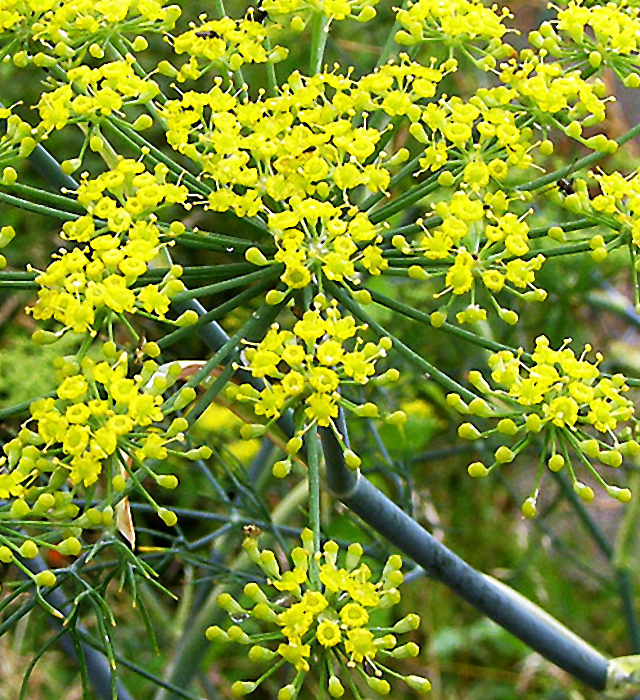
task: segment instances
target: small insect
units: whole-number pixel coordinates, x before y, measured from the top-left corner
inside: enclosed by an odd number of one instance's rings
[[[252,538],[258,538],[263,532],[261,528],[254,524],[246,524],[243,528],[244,536]]]
[[[566,178],[560,178],[556,183],[556,185],[560,191],[561,191],[567,196],[576,193],[572,181]]]
[[[219,38],[219,34],[216,32],[212,30],[201,30],[203,31],[199,31],[195,32],[195,36],[201,38]]]
[[[263,23],[268,16],[268,13],[264,10],[258,7],[249,7],[245,13],[245,17],[258,23]]]

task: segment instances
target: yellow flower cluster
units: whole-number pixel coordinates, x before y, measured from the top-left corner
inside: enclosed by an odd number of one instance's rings
[[[276,96],[242,101],[216,84],[208,93],[187,92],[178,100],[172,100],[161,106],[170,145],[202,166],[204,179],[212,179],[216,187],[208,199],[208,208],[221,213],[232,209],[239,217],[265,214],[279,250],[275,260],[286,265],[282,280],[294,289],[308,285],[312,268],[322,268],[331,279],[353,278],[357,262],[372,274],[379,274],[387,265],[377,244],[379,230],[348,201],[357,188],[365,187],[372,192],[384,192],[390,183],[390,167],[408,157],[408,150],[391,160],[380,147],[381,131],[361,124],[362,114],[379,112],[392,117],[406,115],[415,120],[421,116],[418,100],[432,96],[445,73],[456,68],[453,60],[439,68],[421,66],[403,55],[399,63],[390,63],[356,81],[336,73],[320,73],[308,78],[294,71]],[[340,190],[343,205],[328,201]]]
[[[36,146],[36,141],[33,135],[33,130],[31,126],[17,115],[12,113],[12,108],[1,107],[0,112],[0,119],[6,120],[6,131],[0,138],[0,164],[7,164],[13,162],[18,158],[27,158]],[[6,168],[2,174],[2,184],[12,185],[18,176],[13,168]]]
[[[154,213],[164,206],[185,202],[188,192],[187,187],[166,182],[167,168],[162,165],[156,167],[154,173],[147,172],[141,162],[121,158],[116,167],[93,179],[84,178],[77,192],[78,200],[89,213],[63,225],[63,238],[86,244],[63,252],[35,279],[41,288],[36,303],[30,310],[35,319],[42,320],[52,318],[75,331],[95,333],[98,312],[133,313],[138,309],[164,317],[169,307],[171,297],[185,288],[178,278],[182,273],[180,266],[173,266],[159,285],[150,284],[134,289],[130,288],[147,269],[160,250],[160,230],[154,222]],[[169,229],[169,234],[176,235],[184,231],[184,225],[176,221]],[[109,314],[103,314],[100,320],[108,320]]]
[[[615,151],[617,144],[602,135],[596,135],[587,140],[581,137],[582,129],[602,122],[605,118],[607,88],[600,79],[590,82],[583,78],[580,70],[566,70],[560,62],[545,62],[545,50],[536,55],[530,50],[522,56],[520,62],[514,59],[501,66],[500,79],[518,94],[520,102],[527,107],[527,113],[535,115],[540,125],[553,125],[560,128],[569,136],[599,150]]]
[[[274,47],[268,51],[265,47],[265,41],[273,32],[261,22],[255,20],[254,15],[250,14],[243,19],[235,20],[228,17],[218,20],[209,20],[174,38],[173,47],[176,54],[186,54],[190,57],[188,62],[182,66],[176,76],[179,82],[196,79],[213,64],[219,64],[233,71],[237,70],[245,64],[255,63],[278,62],[286,58],[288,51],[282,47]]]
[[[550,50],[559,50],[559,44],[566,46],[567,35],[583,49],[587,51],[589,63],[594,67],[599,67],[603,60],[624,77],[631,75],[630,68],[638,65],[638,52],[640,44],[640,9],[626,3],[610,3],[588,6],[581,0],[571,0],[566,8],[558,8],[556,27],[557,31],[565,36],[561,39],[547,24],[541,28]],[[638,86],[638,76],[636,76],[634,88]],[[620,72],[621,67],[625,68]]]
[[[512,16],[507,8],[498,9],[497,5],[486,7],[478,0],[454,0],[444,3],[438,0],[415,0],[417,2],[407,3],[408,7],[397,12],[397,21],[404,28],[397,32],[395,38],[399,44],[412,45],[427,41],[442,41],[444,36],[445,41],[454,44],[463,40],[467,41],[481,39],[491,42],[492,48],[500,47],[502,36],[509,30],[503,25],[503,20]]]
[[[125,490],[126,476],[141,468],[161,486],[174,489],[178,482],[174,475],[156,475],[146,461],[167,459],[167,444],[180,439],[188,424],[184,418],[176,418],[168,429],[157,426],[169,411],[163,409],[162,393],[176,382],[182,370],[178,363],[168,367],[166,372],[158,372],[158,365],[151,359],[145,361],[138,375],[128,377],[129,357],[126,352],[119,352],[111,341],[101,347],[102,360],[93,360],[86,356],[80,362],[75,357],[60,362],[56,396],[37,400],[30,405],[31,416],[23,425],[17,437],[6,444],[1,462],[5,467],[0,477],[0,499],[13,498],[9,511],[10,517],[23,519],[30,513],[45,524],[73,520],[73,527],[91,527],[99,524],[85,514],[78,516],[79,508],[71,503],[72,499],[104,475],[99,491],[110,504],[114,495]],[[178,410],[194,399],[195,390],[184,387],[170,410]],[[210,457],[211,451],[207,447],[179,453],[188,458]],[[176,522],[175,514],[159,507],[158,513],[169,525]],[[155,356],[160,352],[156,344],[149,343],[142,350]]]
[[[288,460],[276,463],[274,474],[285,477],[291,468],[291,458],[302,448],[302,436],[311,425],[330,426],[337,433],[334,422],[338,415],[339,405],[359,415],[378,416],[378,408],[372,403],[356,406],[339,395],[338,390],[341,385],[364,385],[374,379],[378,382],[395,381],[400,374],[394,368],[375,378],[375,367],[377,360],[385,356],[391,345],[390,338],[382,338],[378,344],[371,342],[365,344],[356,334],[366,326],[357,326],[352,316],[342,317],[335,304],[327,305],[326,299],[316,298],[315,308],[305,312],[301,320],[296,322],[292,331],[281,330],[278,324],[274,324],[259,344],[244,351],[247,364],[246,369],[255,377],[263,380],[267,386],[260,392],[249,384],[229,387],[229,396],[239,401],[252,402],[255,413],[268,419],[267,426],[249,426],[262,433],[289,408],[304,407],[304,413],[299,417],[300,429],[287,445]],[[351,466],[358,467],[360,460],[348,449],[348,460]],[[343,346],[352,339],[356,339],[350,351]]]
[[[155,82],[141,78],[136,75],[132,67],[133,60],[130,56],[127,60],[109,62],[95,68],[83,65],[70,69],[67,73],[67,81],[51,92],[43,92],[37,106],[40,116],[40,122],[37,128],[38,135],[45,136],[55,129],[62,129],[70,121],[98,121],[103,117],[121,111],[124,106],[149,103],[159,92],[159,88]]]
[[[99,48],[115,31],[121,34],[137,34],[141,32],[160,32],[172,29],[181,12],[177,5],[166,6],[161,0],[0,0],[0,34],[13,33],[25,50],[14,53],[14,61],[23,62],[34,46],[29,41],[39,41],[38,48],[46,54],[52,54],[58,58],[67,58],[73,54],[72,48],[95,46]]]
[[[612,497],[626,503],[631,497],[630,490],[608,485],[591,463],[596,460],[610,468],[619,468],[624,456],[634,456],[640,453],[640,447],[627,429],[616,435],[621,423],[631,421],[634,413],[634,403],[622,395],[629,389],[623,376],[618,374],[611,377],[602,376],[598,366],[604,357],[598,352],[594,363],[587,358],[592,346],[587,345],[579,358],[565,343],[557,351],[551,348],[546,336],[539,336],[530,363],[525,363],[521,356],[505,350],[492,354],[488,361],[493,381],[505,388],[493,390],[478,371],[470,372],[469,379],[479,391],[491,399],[492,405],[479,398],[467,404],[456,394],[449,394],[447,401],[460,412],[498,421],[496,427],[482,434],[472,423],[463,423],[458,430],[461,438],[473,440],[499,434],[517,440],[511,447],[503,445],[496,450],[494,463],[488,468],[478,461],[469,466],[471,476],[482,477],[500,465],[511,462],[539,435],[544,439],[545,449],[532,494],[525,503],[522,511],[528,516],[533,516],[545,459],[549,470],[560,471],[566,466],[577,494],[587,502],[594,498],[594,490],[576,479],[570,456],[571,452],[586,466],[593,479]]]
[[[349,18],[362,22],[369,21],[376,16],[375,6],[380,0],[262,0],[260,8],[277,17],[296,13],[321,12],[331,20],[343,20]],[[302,18],[294,17],[291,22],[292,28],[300,31],[304,26]]]
[[[344,567],[338,565],[339,545],[329,540],[321,552],[314,552],[312,531],[306,528],[301,534],[302,546],[294,548],[290,555],[293,567],[281,573],[274,552],[260,549],[254,538],[246,538],[244,546],[251,560],[267,574],[269,586],[275,590],[277,600],[272,601],[257,583],[248,583],[243,590],[251,609],[246,609],[228,593],[219,596],[218,603],[235,622],[249,618],[276,626],[277,631],[268,635],[249,635],[237,624],[224,631],[215,625],[207,630],[208,640],[221,640],[253,645],[249,652],[250,661],[271,665],[258,681],[236,681],[230,690],[237,697],[249,694],[285,663],[290,664],[296,672],[292,682],[279,689],[278,700],[292,700],[298,696],[311,661],[329,669],[327,689],[331,697],[341,697],[345,691],[338,674],[345,675],[351,685],[359,679],[372,691],[385,695],[390,692],[390,684],[382,677],[385,672],[401,679],[418,692],[427,692],[431,686],[428,680],[419,676],[403,676],[392,671],[383,664],[383,660],[417,657],[420,648],[412,641],[398,647],[396,635],[415,630],[420,622],[418,615],[410,614],[389,628],[373,627],[370,620],[371,613],[397,604],[401,598],[397,587],[403,582],[401,558],[397,555],[390,556],[377,583],[371,581],[372,571],[361,559],[364,550],[358,543],[348,546]],[[275,650],[263,645],[265,638],[279,644]],[[357,675],[348,675],[348,669],[357,669]]]

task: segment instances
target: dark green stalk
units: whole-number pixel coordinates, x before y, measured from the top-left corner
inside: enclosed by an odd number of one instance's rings
[[[321,434],[327,467],[327,483],[338,498],[383,537],[424,568],[428,575],[444,584],[458,595],[551,661],[594,689],[603,690],[607,683],[608,660],[601,654],[533,603],[505,585],[476,571],[437,540],[371,484],[359,473],[350,472],[345,465],[341,449],[332,431],[323,428]]]

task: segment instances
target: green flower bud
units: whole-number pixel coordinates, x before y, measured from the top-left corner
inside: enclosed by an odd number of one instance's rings
[[[596,497],[593,489],[584,484],[577,481],[573,483],[573,488],[576,494],[584,501],[588,503],[592,501]]]
[[[329,694],[335,698],[340,698],[345,693],[344,688],[341,682],[336,676],[332,675],[329,680],[328,685]]]
[[[277,655],[277,653],[266,648],[256,645],[254,645],[250,650],[248,655],[249,661],[256,663],[265,663],[274,659]]]
[[[78,556],[82,549],[81,543],[77,538],[72,536],[64,540],[57,548],[57,549],[61,554],[71,556]]]
[[[34,578],[35,583],[39,586],[46,587],[53,587],[56,583],[57,580],[55,574],[49,570],[45,570],[38,573]]]
[[[165,437],[169,438],[173,438],[187,430],[189,426],[188,421],[182,417],[178,417],[173,420],[166,433]]]
[[[417,265],[413,265],[408,268],[408,276],[413,279],[424,281],[429,279],[429,274],[421,267]],[[433,317],[434,313],[431,316],[431,322],[435,327],[439,327],[434,322]],[[446,318],[446,316],[443,320],[443,323]]]
[[[277,700],[293,700],[297,695],[297,690],[296,686],[292,684],[288,684],[280,689],[277,696]]]
[[[251,611],[251,616],[257,619],[263,620],[274,624],[278,624],[278,616],[273,610],[268,602],[261,602],[257,603]]]
[[[599,460],[604,464],[610,467],[614,468],[618,468],[622,463],[622,454],[617,450],[609,450],[611,451],[604,452],[604,451],[599,454]]]
[[[457,411],[462,414],[469,414],[469,407],[463,400],[459,394],[455,393],[451,393],[446,396],[446,403]]]
[[[413,658],[419,655],[419,647],[415,642],[410,642],[406,644],[398,647],[390,652],[390,656],[396,659],[402,659]]]
[[[386,680],[377,678],[374,676],[366,676],[366,681],[368,686],[375,692],[381,695],[387,695],[390,691],[390,684]]]
[[[420,621],[420,616],[414,613],[410,613],[400,620],[391,628],[393,632],[398,633],[404,633],[415,630],[419,627]]]
[[[515,435],[518,431],[518,427],[512,419],[506,418],[500,420],[497,425],[497,429],[500,433],[511,436]]]
[[[229,641],[227,633],[218,626],[211,626],[207,628],[206,633],[205,633],[207,640],[212,641]]]
[[[272,289],[266,294],[265,299],[266,303],[270,305],[275,306],[283,302],[286,297],[286,293],[280,290]]]
[[[512,462],[515,457],[515,455],[512,450],[507,447],[503,445],[498,448],[495,452],[495,459],[499,464]]]
[[[275,462],[272,468],[272,474],[277,478],[285,478],[291,472],[292,464],[291,460],[280,460]]]
[[[478,370],[473,370],[469,372],[468,378],[471,384],[479,391],[483,393],[491,393],[491,386],[487,383],[483,376]]]
[[[253,692],[257,686],[256,682],[242,681],[235,681],[231,687],[231,693],[236,697],[241,697],[249,694]]]
[[[536,501],[534,497],[528,497],[522,505],[521,510],[522,513],[525,518],[530,519],[534,518],[537,514],[537,510]]]
[[[258,266],[263,266],[268,264],[269,262],[262,252],[258,248],[254,247],[251,247],[246,250],[245,255],[246,260],[251,263]]]
[[[549,459],[548,464],[549,469],[554,472],[558,472],[564,467],[565,461],[563,456],[559,454],[555,454]]]
[[[19,553],[23,558],[28,559],[35,559],[38,555],[38,548],[35,542],[31,540],[27,540],[22,543],[19,549]]]
[[[351,469],[355,470],[359,468],[361,464],[361,459],[356,453],[349,449],[344,451],[344,457],[346,465]]]
[[[176,514],[172,511],[168,509],[164,508],[159,508],[157,512],[158,515],[168,527],[172,527],[176,524],[178,519]]]
[[[543,422],[539,415],[534,413],[532,413],[526,416],[525,423],[525,427],[528,432],[539,433],[543,426]]]
[[[474,462],[468,466],[467,470],[470,476],[476,478],[480,478],[488,476],[489,471],[482,462]]]
[[[591,459],[599,458],[600,454],[600,451],[598,443],[595,439],[580,441],[579,446],[580,448],[585,455]]]
[[[409,687],[420,692],[429,692],[431,688],[431,684],[429,680],[425,678],[415,675],[411,675],[403,678]]]
[[[302,438],[299,436],[295,436],[287,442],[286,449],[287,454],[292,455],[296,454],[302,448],[303,442]]]
[[[493,415],[493,411],[491,407],[487,402],[480,398],[474,398],[469,404],[469,411],[474,415],[485,418],[491,417]]]
[[[242,644],[247,644],[251,643],[250,637],[246,634],[242,628],[237,625],[233,625],[227,630],[227,634],[230,640]]]
[[[174,475],[160,475],[156,477],[156,481],[161,488],[174,489],[178,486],[178,478]]]
[[[478,429],[474,425],[470,423],[464,423],[458,427],[458,434],[462,439],[471,440],[476,440],[482,437],[482,435]]]
[[[623,503],[627,503],[631,500],[632,496],[631,491],[627,488],[621,488],[613,486],[607,486],[606,490],[608,495],[613,498]]]

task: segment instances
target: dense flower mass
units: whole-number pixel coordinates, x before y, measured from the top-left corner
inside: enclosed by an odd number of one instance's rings
[[[263,380],[266,386],[261,392],[249,384],[229,386],[229,396],[239,401],[250,402],[256,415],[269,419],[267,425],[247,426],[247,437],[252,432],[262,434],[287,410],[297,408],[297,431],[287,445],[288,459],[277,463],[274,474],[285,476],[291,468],[291,458],[302,448],[302,438],[311,425],[331,427],[342,444],[342,438],[335,424],[340,406],[361,416],[374,417],[378,415],[378,408],[372,403],[356,405],[340,395],[339,388],[352,385],[363,386],[373,380],[382,383],[397,380],[399,373],[394,368],[376,377],[375,363],[385,356],[392,345],[390,338],[382,338],[379,343],[364,343],[358,334],[364,328],[357,325],[353,317],[341,315],[335,303],[329,305],[323,295],[317,297],[313,309],[306,311],[291,331],[281,329],[277,323],[273,325],[260,343],[245,350],[246,368],[253,376]],[[359,466],[360,459],[345,447],[349,462],[354,466]]]
[[[173,266],[158,285],[149,284],[132,289],[140,276],[145,273],[163,246],[160,241],[161,232],[154,214],[164,206],[185,201],[188,193],[187,187],[166,182],[167,166],[157,166],[154,173],[147,172],[141,162],[121,158],[113,169],[93,179],[84,178],[78,190],[78,202],[87,209],[87,214],[64,224],[62,237],[79,244],[71,250],[61,250],[49,267],[35,279],[41,287],[37,302],[30,310],[35,319],[44,320],[52,318],[61,323],[65,329],[93,333],[102,325],[110,322],[111,314],[134,313],[139,309],[163,318],[169,309],[170,298],[185,288],[179,279],[183,268]],[[168,230],[169,234],[177,234],[185,230],[181,222],[175,222]]]
[[[495,429],[482,433],[471,423],[463,423],[458,430],[461,438],[475,440],[497,434],[516,440],[510,447],[503,445],[496,450],[494,463],[488,468],[479,461],[469,465],[469,474],[482,478],[501,465],[512,462],[538,436],[544,440],[544,450],[533,491],[523,507],[524,515],[533,516],[544,464],[555,473],[566,467],[577,494],[587,502],[595,498],[593,489],[576,478],[571,460],[572,454],[585,466],[592,477],[610,496],[624,502],[631,498],[630,491],[606,483],[591,462],[598,460],[601,464],[615,469],[620,467],[624,456],[632,457],[640,453],[640,447],[628,431],[620,431],[620,425],[631,420],[634,412],[633,402],[623,396],[629,389],[622,375],[603,376],[598,367],[604,357],[598,352],[594,363],[587,358],[592,346],[587,346],[578,358],[568,346],[569,340],[558,350],[551,349],[547,337],[539,336],[530,363],[523,360],[521,350],[517,355],[506,350],[492,354],[488,361],[493,381],[504,388],[493,390],[478,371],[470,372],[469,379],[492,403],[477,399],[467,405],[458,394],[450,394],[447,401],[460,412],[498,421]]]
[[[231,690],[235,696],[248,695],[284,664],[290,664],[295,672],[293,680],[279,690],[278,700],[292,700],[297,697],[311,664],[327,669],[327,690],[332,697],[340,697],[346,692],[339,676],[352,669],[357,673],[347,675],[349,685],[359,698],[353,684],[360,681],[373,691],[385,695],[390,692],[390,684],[382,676],[388,673],[402,680],[415,690],[426,692],[432,687],[427,679],[414,675],[402,676],[385,667],[389,660],[416,657],[419,647],[413,641],[399,646],[396,635],[416,630],[420,618],[412,613],[391,626],[381,627],[374,623],[376,613],[397,604],[401,598],[398,589],[403,580],[401,558],[397,555],[390,556],[377,583],[372,583],[372,571],[361,559],[364,549],[358,544],[351,544],[346,552],[344,566],[339,565],[339,546],[333,541],[326,542],[321,553],[314,551],[312,530],[305,529],[302,534],[302,546],[291,550],[292,569],[281,572],[273,551],[260,549],[255,538],[246,538],[244,547],[252,561],[266,573],[270,596],[256,582],[245,585],[246,609],[228,593],[219,596],[218,603],[234,621],[256,621],[276,630],[265,634],[247,634],[238,623],[225,631],[214,625],[207,630],[207,638],[253,645],[249,652],[249,660],[271,666],[257,681],[236,681]]]
[[[0,476],[0,499],[14,498],[10,513],[22,519],[30,514],[45,527],[72,520],[74,527],[94,527],[97,523],[72,502],[74,497],[99,481],[101,495],[108,507],[114,496],[125,491],[128,477],[137,480],[133,473],[140,469],[162,486],[174,489],[178,482],[175,476],[157,474],[149,464],[150,460],[165,461],[171,448],[176,450],[189,423],[183,418],[176,418],[168,429],[159,427],[166,415],[183,407],[193,400],[196,391],[185,386],[168,409],[161,394],[175,384],[182,370],[180,364],[171,365],[161,372],[153,359],[146,359],[139,374],[129,377],[127,353],[118,351],[111,341],[101,347],[102,358],[67,359],[61,362],[58,371],[59,382],[55,396],[39,399],[30,405],[31,416],[14,439],[6,443],[0,464],[5,470]],[[189,458],[198,459],[211,454],[209,447],[180,452]],[[173,512],[157,507],[158,514],[170,525],[177,521]],[[151,342],[143,348],[148,355],[158,356],[158,346]]]

